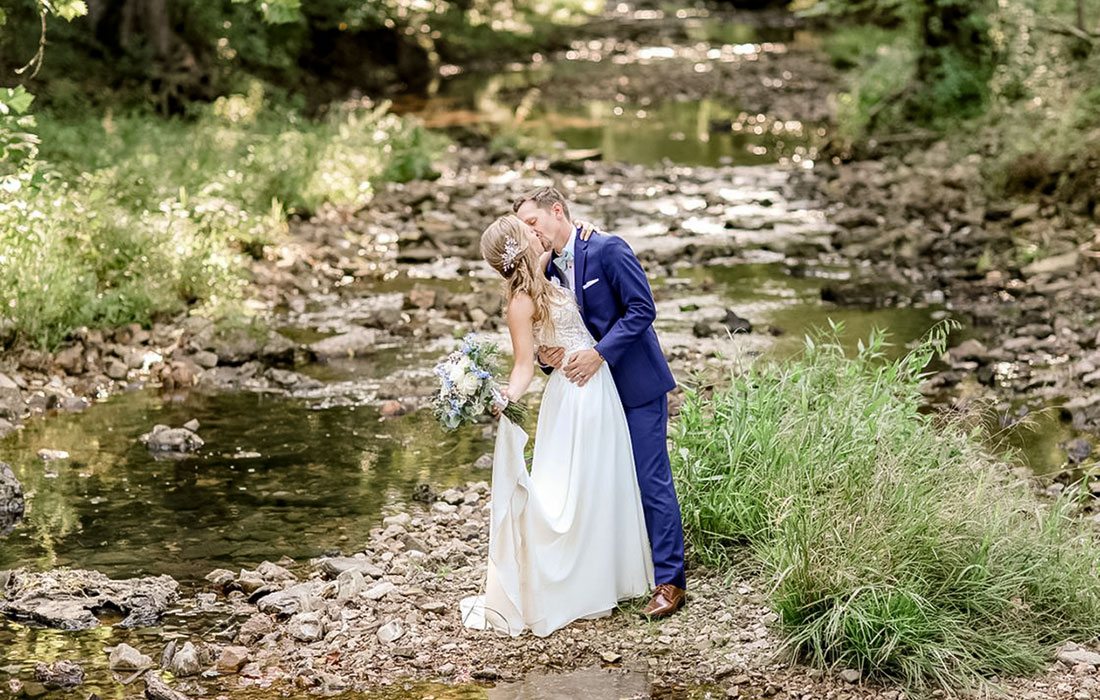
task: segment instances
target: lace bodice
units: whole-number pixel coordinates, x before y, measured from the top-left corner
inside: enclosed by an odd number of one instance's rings
[[[569,290],[555,285],[554,293],[550,297],[550,306],[553,323],[553,328],[547,328],[545,324],[540,324],[535,328],[536,344],[551,347],[558,346],[564,348],[567,355],[585,349],[594,347],[596,343],[584,323],[575,298]]]

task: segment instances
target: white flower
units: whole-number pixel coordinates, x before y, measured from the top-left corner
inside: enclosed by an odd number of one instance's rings
[[[457,384],[462,381],[464,376],[466,375],[465,370],[461,365],[456,363],[451,365],[448,370],[448,374],[451,381]]]
[[[481,381],[475,374],[467,374],[461,379],[460,390],[463,395],[468,397],[476,394],[480,387]]]

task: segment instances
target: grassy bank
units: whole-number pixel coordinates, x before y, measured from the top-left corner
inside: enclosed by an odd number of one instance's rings
[[[896,363],[881,361],[882,336],[876,336],[852,359],[833,341],[808,342],[800,358],[782,366],[755,367],[709,398],[691,392],[684,405],[675,435],[674,468],[693,554],[705,564],[721,567],[746,554],[758,562],[795,654],[814,663],[854,668],[918,687],[939,686],[957,690],[989,676],[1035,672],[1049,660],[1052,645],[1067,639],[1087,640],[1100,632],[1100,546],[1069,513],[1069,503],[1043,504],[1025,484],[1007,481],[1007,470],[982,448],[965,422],[922,414],[918,386],[925,363],[943,347],[945,332],[941,327],[930,340]]]
[[[961,159],[971,153],[983,154],[983,178],[991,195],[1047,194],[1073,203],[1084,213],[1096,205],[1095,188],[1100,152],[1100,91],[1094,77],[1100,69],[1100,14],[1092,3],[1084,3],[1084,29],[1077,29],[1077,0],[1007,0],[987,8],[978,0],[957,4],[972,12],[985,43],[980,56],[968,57],[924,45],[919,18],[923,5],[911,2],[880,2],[875,0],[859,5],[888,27],[842,22],[825,40],[825,48],[835,65],[848,70],[848,89],[837,98],[837,131],[840,150],[860,156],[870,144],[897,140],[904,148],[943,135]],[[822,1],[820,8],[843,15],[842,4]],[[932,57],[937,68],[922,70]]]
[[[45,347],[53,346],[75,328],[149,322],[155,316],[197,307],[214,314],[232,312],[244,292],[248,256],[260,256],[264,245],[279,239],[285,232],[288,212],[309,213],[326,203],[355,208],[368,202],[377,182],[431,176],[431,162],[443,144],[411,121],[388,114],[385,109],[362,105],[341,109],[323,121],[305,119],[293,110],[268,104],[258,87],[249,93],[222,98],[186,119],[164,119],[148,114],[103,114],[72,119],[40,114],[36,130],[42,141],[39,157],[3,175],[0,201],[0,306],[4,310],[0,338],[8,344],[20,338]]]

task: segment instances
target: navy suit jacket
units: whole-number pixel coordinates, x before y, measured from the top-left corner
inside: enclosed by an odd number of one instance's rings
[[[676,383],[661,349],[653,325],[656,315],[655,305],[647,277],[632,249],[622,238],[596,233],[587,241],[576,238],[574,253],[575,292],[584,322],[597,343],[596,349],[609,365],[621,399],[625,407],[636,407],[653,401],[675,388]],[[552,262],[546,271],[566,284],[564,275]]]

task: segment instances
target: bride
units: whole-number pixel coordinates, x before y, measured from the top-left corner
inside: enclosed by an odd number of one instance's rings
[[[653,583],[653,569],[626,418],[609,366],[605,363],[583,387],[569,382],[563,371],[552,372],[543,394],[530,473],[526,470],[523,451],[528,435],[501,415],[494,456],[488,569],[483,595],[462,600],[461,611],[466,627],[497,630],[516,636],[527,630],[544,637],[577,619],[607,616],[621,600],[645,595]],[[503,398],[517,401],[529,387],[535,372],[535,350],[538,345],[564,347],[567,357],[596,344],[584,324],[573,295],[545,276],[549,259],[533,229],[512,214],[491,223],[481,238],[482,257],[505,279],[506,314],[515,360]]]

